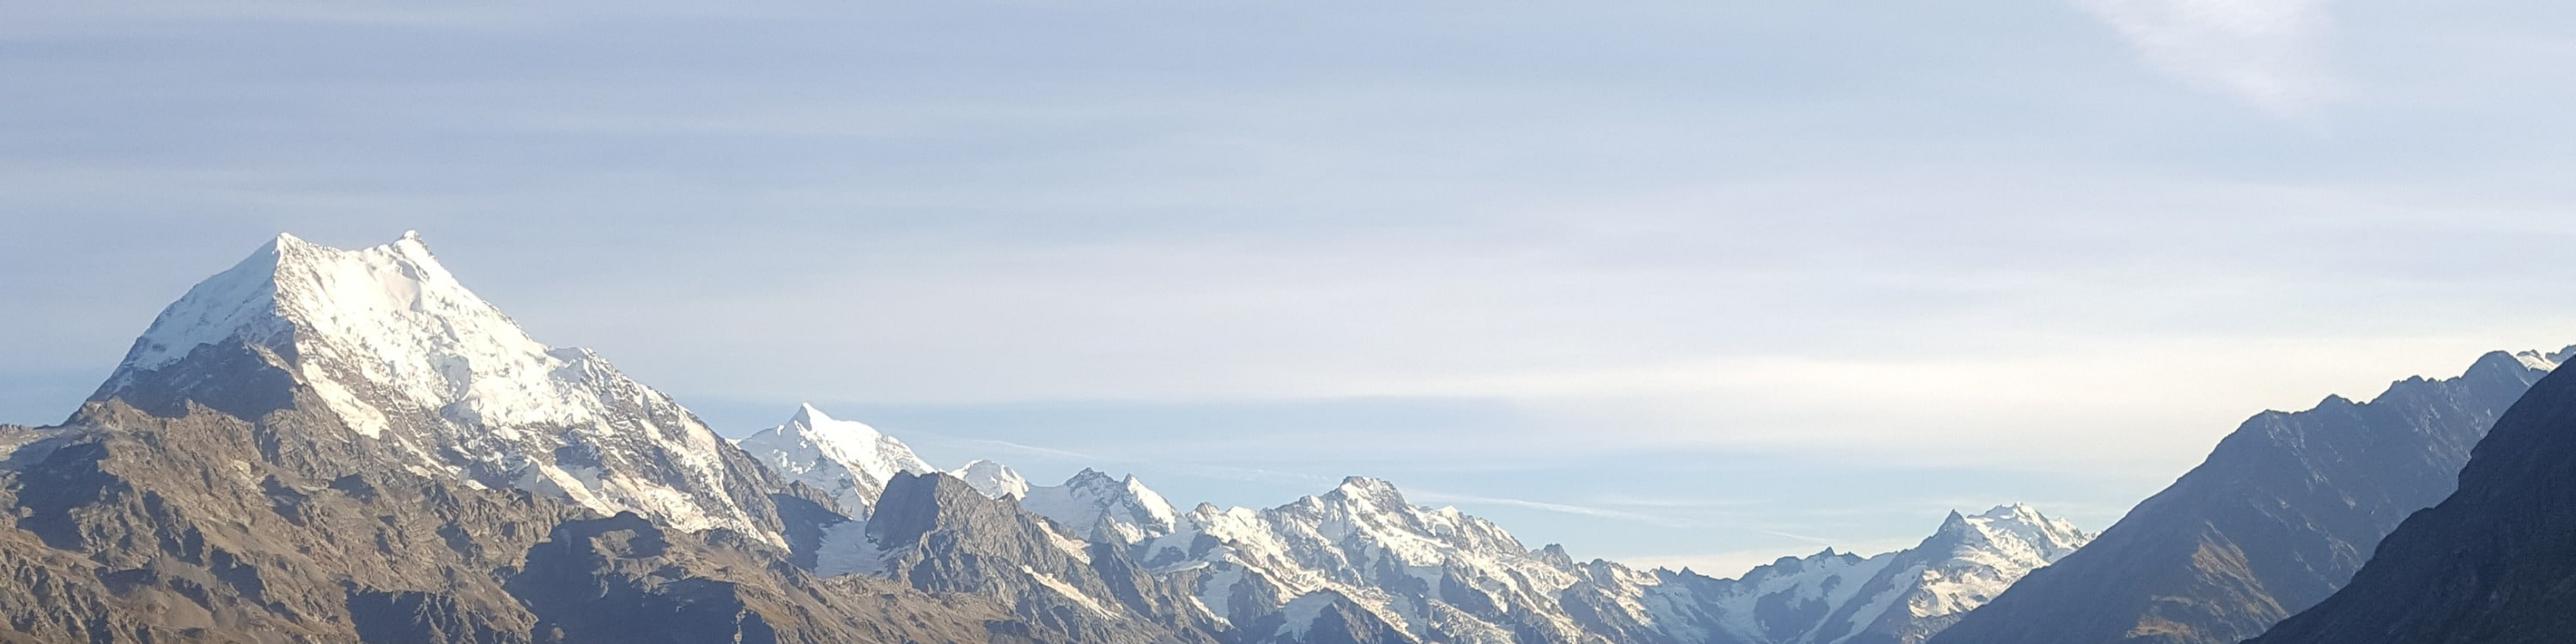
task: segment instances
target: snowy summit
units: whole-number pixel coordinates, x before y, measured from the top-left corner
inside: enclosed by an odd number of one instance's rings
[[[875,503],[887,481],[900,472],[926,473],[939,472],[900,441],[860,422],[836,419],[807,403],[785,424],[759,431],[736,444],[789,481],[802,482],[830,495],[852,516],[863,516]]]
[[[671,398],[623,375],[588,349],[555,349],[527,335],[511,318],[467,289],[436,259],[417,234],[407,233],[390,244],[351,251],[327,247],[282,234],[236,265],[200,283],[160,314],[93,399],[119,398],[147,409],[176,413],[193,404],[250,418],[285,409],[331,414],[367,448],[387,451],[417,474],[459,476],[486,487],[517,487],[563,498],[605,514],[631,510],[691,530],[725,527],[776,539],[730,490],[753,489],[747,462]]]

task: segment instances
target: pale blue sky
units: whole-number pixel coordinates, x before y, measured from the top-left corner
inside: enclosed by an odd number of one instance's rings
[[[2562,298],[2576,163],[2576,8],[2533,2],[2038,0],[2000,3],[863,3],[332,4],[299,2],[17,3],[0,10],[0,377],[0,422],[48,423],[70,412],[163,304],[281,230],[344,247],[380,243],[416,227],[458,275],[551,343],[591,346],[736,434],[779,421],[805,399],[896,433],[942,464],[989,456],[1056,480],[1085,465],[1138,473],[1177,501],[1270,506],[1364,473],[1587,555],[1738,571],[1746,562],[1836,545],[1872,552],[1920,539],[1947,511],[2025,500],[2097,529],[2182,471],[2247,414],[2370,393],[2407,374],[2453,375],[2483,349],[2556,347],[2576,340],[2576,307]]]

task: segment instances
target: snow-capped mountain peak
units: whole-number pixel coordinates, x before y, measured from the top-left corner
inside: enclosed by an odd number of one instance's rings
[[[2066,520],[2048,517],[2028,505],[2017,503],[2012,505],[1998,506],[1978,515],[1966,515],[1953,511],[1937,533],[1971,540],[1989,549],[2013,550],[2015,555],[2026,555],[2042,561],[2053,561],[2090,541],[2092,535],[2079,530]]]
[[[2047,566],[2090,542],[2097,535],[2078,529],[2066,520],[2046,516],[2026,504],[2015,503],[1970,516],[1953,511],[1939,530],[1916,549],[1921,567],[1912,589],[1902,596],[1903,609],[1913,618],[1934,620],[1943,625],[1996,597],[2032,570]]]
[[[871,426],[861,422],[836,419],[811,404],[801,404],[798,411],[786,424],[773,429],[810,440],[821,453],[842,462],[860,466],[872,474],[888,479],[897,471],[928,473],[938,471],[916,455],[905,445]]]
[[[739,441],[735,444],[788,480],[800,482],[831,495],[844,511],[862,515],[873,506],[887,481],[902,471],[920,474],[939,472],[903,443],[861,422],[836,419],[811,404],[803,404],[785,424],[760,431]]]
[[[250,419],[278,410],[318,408],[416,473],[460,476],[484,485],[518,487],[564,498],[604,513],[633,510],[686,530],[727,527],[768,535],[734,492],[758,487],[732,465],[740,460],[702,423],[661,393],[629,379],[589,350],[553,348],[529,336],[515,321],[465,287],[438,261],[418,234],[408,232],[390,244],[354,250],[336,249],[281,234],[232,267],[200,283],[160,314],[93,400],[115,400],[164,413],[181,413],[190,403]]]
[[[2511,354],[2514,359],[2527,368],[2540,371],[2552,371],[2576,356],[2576,346],[2570,346],[2555,352],[2546,352],[2535,350],[2525,350]]]
[[[167,368],[200,348],[234,341],[295,357],[323,400],[355,430],[373,436],[393,422],[373,402],[462,416],[467,420],[497,425],[576,424],[596,420],[599,404],[583,404],[557,372],[592,356],[562,354],[527,335],[512,319],[464,287],[434,256],[416,233],[410,232],[391,244],[358,250],[334,249],[282,234],[234,267],[203,282],[165,310],[134,345],[119,371],[126,376]]]
[[[972,487],[986,496],[997,499],[1018,499],[1027,496],[1030,485],[1022,475],[1006,465],[988,460],[976,459],[949,473],[967,482]]]
[[[1349,476],[1324,496],[1331,500],[1362,504],[1388,509],[1404,507],[1407,503],[1399,490],[1390,482],[1380,479],[1358,476]]]
[[[1088,539],[1129,544],[1170,533],[1178,526],[1178,515],[1168,501],[1132,475],[1117,479],[1087,467],[1059,486],[1028,487],[1021,498],[1023,506],[1033,512],[1074,530]]]
[[[798,411],[790,418],[791,422],[800,423],[810,426],[817,418],[827,422],[835,420],[809,402],[807,403],[800,403]]]

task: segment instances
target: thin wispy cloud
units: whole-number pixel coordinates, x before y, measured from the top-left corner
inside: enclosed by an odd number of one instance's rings
[[[1770,530],[1756,530],[1764,534],[1802,541],[1822,546],[1830,547],[1836,545],[1834,541],[1824,538]]]
[[[1278,482],[1328,487],[1338,478],[1307,473],[1184,461],[1160,461],[1123,452],[1087,452],[995,439],[951,439],[935,435],[925,435],[924,444],[953,443],[969,447],[972,451],[995,450],[1056,462],[1105,467],[1116,465],[1152,464],[1194,476],[1242,481]]]
[[[1426,503],[1464,503],[1502,505],[1584,516],[1640,522],[1656,525],[1679,527],[1687,523],[1668,516],[1586,506],[1508,498],[1501,498],[1423,490],[1409,490],[1404,493],[1410,501]]]
[[[1336,479],[1330,477],[1298,472],[1290,472],[1266,469],[1198,463],[1175,463],[1174,469],[1202,476],[1226,478],[1243,481],[1262,481],[1327,486]]]
[[[2112,26],[2154,67],[2181,79],[2232,95],[2266,111],[2285,116],[2304,117],[2335,96],[2338,83],[2331,70],[2327,40],[2332,24],[2325,0],[2073,0]]]
[[[1002,449],[1008,451],[1036,456],[1076,461],[1115,461],[1119,459],[1105,458],[1091,454],[993,439],[967,439],[966,443]]]

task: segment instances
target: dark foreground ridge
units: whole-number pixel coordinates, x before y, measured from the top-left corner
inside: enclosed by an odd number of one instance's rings
[[[1930,641],[1936,644],[2088,644],[2101,643],[2230,644],[2255,636],[2290,614],[2321,602],[2348,581],[2379,541],[2410,513],[2448,496],[2473,447],[2502,412],[2545,374],[2557,356],[2493,354],[2480,358],[2458,379],[2401,381],[2367,404],[2332,396],[2310,411],[2257,414],[2219,444],[2205,462],[2135,508],[2086,548],[2032,574]]]
[[[2459,490],[2435,507],[2409,517],[2381,546],[2351,584],[2323,603],[2280,624],[2253,644],[2538,644],[2576,641],[2576,373],[2547,377],[2500,419],[2459,478]]]

